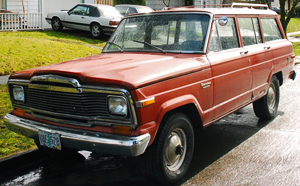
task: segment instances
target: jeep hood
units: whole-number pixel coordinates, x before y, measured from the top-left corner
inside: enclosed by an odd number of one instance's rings
[[[91,85],[107,85],[127,88],[130,90],[153,83],[200,70],[203,68],[207,68],[209,64],[204,57],[199,57],[199,54],[162,54],[128,53],[105,53],[96,56],[92,56],[42,67],[32,69],[19,72],[11,75],[9,79],[29,79],[33,76],[47,74],[54,74],[64,76],[73,77],[79,79],[82,84]]]

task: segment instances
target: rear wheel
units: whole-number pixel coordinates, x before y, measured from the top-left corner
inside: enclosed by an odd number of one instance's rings
[[[51,23],[52,29],[55,31],[60,31],[64,28],[63,27],[59,18],[55,17],[56,18],[52,18]]]
[[[101,27],[100,24],[96,23],[93,23],[90,27],[90,31],[91,35],[95,38],[98,38],[103,35],[103,32]]]
[[[280,95],[279,86],[279,82],[276,76],[273,76],[270,83],[267,94],[263,97],[253,103],[253,108],[255,113],[258,118],[269,120],[267,119],[272,119],[276,116],[278,108]]]
[[[176,113],[168,117],[167,117],[161,125],[161,127],[152,146],[148,149],[142,157],[141,163],[142,171],[147,178],[153,179],[163,184],[173,184],[179,181],[183,178],[187,171],[190,165],[192,159],[194,147],[194,133],[192,125],[188,118],[185,114],[181,113]]]

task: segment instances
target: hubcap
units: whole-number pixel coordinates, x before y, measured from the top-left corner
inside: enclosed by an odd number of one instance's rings
[[[100,33],[100,28],[96,25],[95,24],[92,28],[92,33],[94,36],[98,36]]]
[[[187,143],[186,136],[183,130],[178,128],[172,131],[167,140],[165,148],[165,161],[169,170],[171,171],[175,171],[179,169],[183,162],[185,157],[186,151],[186,145]]]
[[[57,30],[59,28],[60,24],[58,20],[54,20],[54,26]]]
[[[276,108],[276,96],[275,89],[275,85],[272,83],[269,88],[268,90],[267,99],[268,107],[271,114],[273,114],[275,112]]]

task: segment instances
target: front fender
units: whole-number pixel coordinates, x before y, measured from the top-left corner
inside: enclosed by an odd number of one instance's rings
[[[191,103],[195,105],[197,109],[200,116],[201,118],[203,114],[203,111],[199,103],[195,97],[193,95],[189,94],[190,95],[183,95],[179,97],[174,98],[163,103],[160,107],[157,113],[156,120],[159,123],[161,123],[162,120],[166,113],[167,113],[170,111],[180,107]]]

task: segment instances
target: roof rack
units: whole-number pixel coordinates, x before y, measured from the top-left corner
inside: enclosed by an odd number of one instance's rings
[[[164,10],[168,10],[180,8],[196,8],[201,7],[206,8],[213,7],[217,7],[224,8],[222,7],[239,8],[243,8],[243,7],[259,9],[269,9],[268,5],[266,4],[259,4],[243,3],[233,3],[229,4],[220,4],[204,5],[194,5],[190,6],[176,7],[165,7]]]
[[[240,7],[256,8],[263,9],[269,9],[268,5],[266,4],[258,4],[244,3],[232,3],[230,8],[234,8],[235,6]]]

